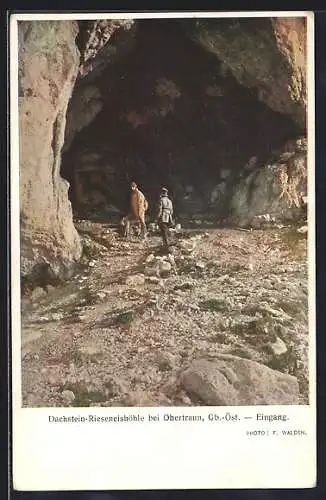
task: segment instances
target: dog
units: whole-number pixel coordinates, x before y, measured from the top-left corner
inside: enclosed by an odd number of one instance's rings
[[[140,233],[140,225],[139,221],[135,220],[133,216],[129,214],[129,215],[123,217],[120,222],[120,233],[122,237],[127,238],[130,236],[132,230],[133,234],[134,234],[138,236]]]

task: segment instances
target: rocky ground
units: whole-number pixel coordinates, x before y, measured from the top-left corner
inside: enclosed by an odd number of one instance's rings
[[[290,226],[255,230],[196,228],[173,236],[172,254],[166,257],[160,253],[160,237],[153,232],[144,243],[134,236],[126,242],[109,225],[80,220],[76,225],[84,243],[84,253],[78,272],[71,280],[57,287],[34,288],[22,297],[22,361],[23,405],[31,407],[67,406],[173,406],[251,404],[308,404],[308,356],[307,235]]]

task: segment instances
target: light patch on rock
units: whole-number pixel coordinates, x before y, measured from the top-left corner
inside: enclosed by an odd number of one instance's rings
[[[155,261],[155,258],[153,254],[150,254],[145,260],[146,263],[151,263]]]
[[[279,404],[298,404],[299,398],[299,386],[296,377],[273,370],[262,364],[246,359],[230,355],[223,355],[210,359],[197,359],[181,375],[181,383],[188,393],[194,395],[206,404],[217,406]]]
[[[171,272],[172,268],[172,267],[171,263],[164,260],[162,260],[159,264],[159,271],[161,276],[165,276],[169,274]]]
[[[75,399],[75,395],[73,391],[69,390],[64,390],[61,394],[62,398],[66,404],[71,404]]]
[[[286,353],[287,351],[287,347],[284,341],[278,337],[274,343],[270,343],[269,346],[272,351],[275,354],[273,355],[279,356]]]

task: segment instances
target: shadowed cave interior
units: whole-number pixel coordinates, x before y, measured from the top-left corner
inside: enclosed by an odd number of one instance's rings
[[[180,21],[162,20],[149,21],[140,20],[131,49],[122,54],[90,83],[100,91],[102,108],[93,121],[77,133],[62,158],[61,175],[70,182],[69,196],[75,216],[107,218],[113,208],[124,214],[128,208],[129,182],[135,180],[149,200],[151,217],[162,184],[168,187],[174,202],[176,215],[189,216],[198,213],[212,215],[221,220],[228,215],[228,202],[233,187],[244,173],[246,164],[253,156],[257,157],[256,168],[264,165],[287,140],[298,137],[302,132],[290,117],[274,111],[258,100],[256,92],[240,85],[219,60],[187,36]],[[212,189],[224,179],[227,187],[218,202],[211,197]],[[78,79],[74,91],[79,91],[85,84],[83,79]]]

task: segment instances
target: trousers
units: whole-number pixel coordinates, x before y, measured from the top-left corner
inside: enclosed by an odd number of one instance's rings
[[[162,220],[159,224],[160,229],[163,242],[163,247],[166,249],[168,249],[168,231],[169,227],[168,223],[162,222]]]

